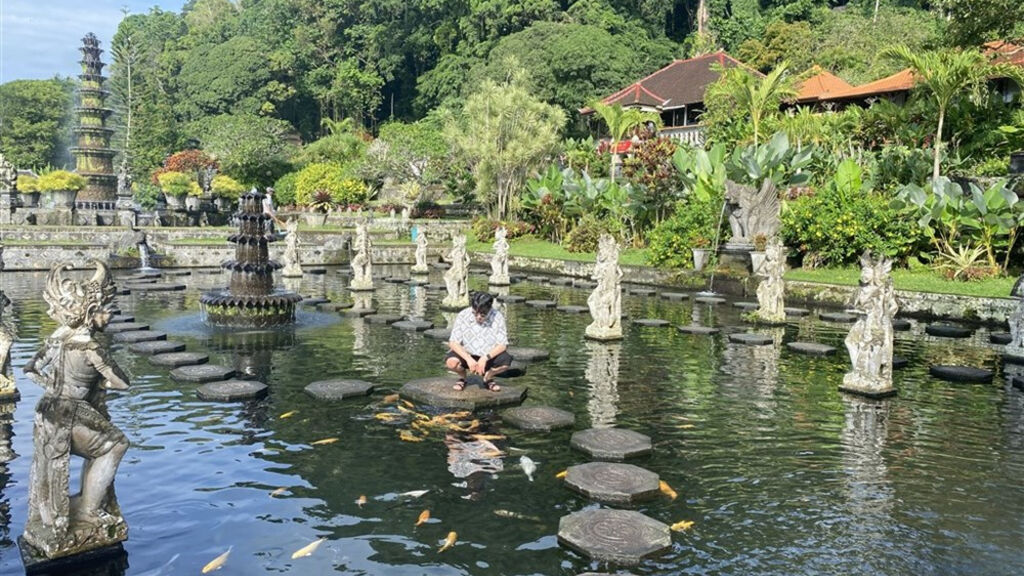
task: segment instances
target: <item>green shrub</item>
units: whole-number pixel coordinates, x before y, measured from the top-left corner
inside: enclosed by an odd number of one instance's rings
[[[160,197],[161,191],[160,187],[149,182],[145,181],[137,181],[132,184],[133,196],[136,202],[144,209],[151,209],[155,208]]]
[[[158,179],[160,187],[164,194],[176,197],[191,196],[200,196],[202,191],[197,182],[190,175],[180,172],[170,171],[158,174]]]
[[[16,185],[18,192],[23,192],[30,193],[39,191],[37,178],[27,175],[18,175]]]
[[[591,214],[586,214],[566,236],[563,242],[563,245],[567,251],[577,253],[592,253],[597,251],[599,237],[605,233],[614,233],[613,227]]]
[[[702,199],[694,195],[676,205],[675,212],[649,232],[648,237],[647,259],[652,264],[659,267],[680,268],[693,268],[692,248],[709,248],[715,237],[715,229],[718,224],[722,201],[721,194],[712,194],[709,198]]]
[[[241,196],[247,190],[242,184],[229,176],[221,174],[217,174],[213,179],[211,183],[211,191],[213,195],[222,198],[234,200]]]
[[[289,172],[278,179],[274,185],[273,200],[276,206],[286,206],[295,205],[296,201],[296,188],[297,172]]]
[[[55,170],[44,174],[39,177],[36,183],[37,189],[42,192],[71,190],[78,191],[84,188],[87,183],[83,176],[63,170]]]
[[[500,227],[505,227],[507,234],[506,239],[509,240],[527,235],[533,232],[533,226],[525,222],[502,222],[504,221],[478,217],[473,220],[471,227],[474,237],[481,242],[493,242],[495,231]]]
[[[324,163],[312,163],[307,166],[297,173],[295,184],[295,202],[300,205],[309,205],[312,201],[314,195],[317,190],[327,190],[335,203],[344,205],[365,201],[367,193],[367,185],[359,179],[350,176],[340,165]]]
[[[886,190],[895,189],[908,184],[923,185],[930,176],[932,171],[932,154],[930,150],[899,145],[883,147],[877,154],[873,168],[875,188],[879,190]]]

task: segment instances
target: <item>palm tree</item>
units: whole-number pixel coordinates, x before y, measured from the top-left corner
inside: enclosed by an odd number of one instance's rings
[[[610,175],[614,178],[614,169],[618,155],[617,150],[619,142],[634,128],[650,123],[659,128],[663,125],[660,115],[654,112],[643,111],[635,108],[624,108],[619,104],[610,105],[600,102],[595,102],[590,106],[601,118],[607,126],[612,143],[612,161]]]
[[[1019,68],[1006,64],[992,64],[989,58],[978,50],[958,50],[948,49],[925,52],[921,54],[914,53],[907,46],[899,45],[884,50],[881,55],[897,60],[912,70],[917,86],[928,92],[939,110],[934,142],[933,180],[937,180],[940,174],[940,157],[944,119],[948,108],[959,95],[966,92],[975,99],[979,99],[988,79],[996,77],[1008,77],[1024,87],[1024,75]]]
[[[726,93],[732,98],[738,108],[749,114],[753,129],[753,144],[759,144],[760,129],[764,119],[768,116],[778,112],[780,103],[786,99],[795,97],[798,93],[788,75],[789,65],[784,59],[772,72],[762,77],[740,67],[729,69],[727,73],[729,80],[725,88]]]

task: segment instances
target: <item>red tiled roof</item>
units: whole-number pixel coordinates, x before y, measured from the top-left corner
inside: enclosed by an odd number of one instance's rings
[[[912,72],[907,68],[894,74],[872,82],[844,90],[837,90],[819,99],[826,100],[834,100],[841,99],[862,98],[896,92],[907,91],[913,87],[915,82]]]
[[[987,54],[994,55],[993,59],[993,63],[1003,63],[1024,66],[1024,46],[1017,45],[1009,42],[1001,41],[992,41],[984,44],[984,49]]]
[[[798,94],[796,100],[799,103],[812,101],[829,98],[832,93],[845,91],[854,88],[850,84],[826,70],[815,65],[812,69],[813,75],[800,83],[798,87]]]

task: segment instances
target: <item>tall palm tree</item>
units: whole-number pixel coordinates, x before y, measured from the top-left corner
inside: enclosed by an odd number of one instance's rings
[[[663,125],[660,115],[654,112],[648,112],[633,108],[624,108],[619,104],[610,105],[597,101],[590,106],[602,118],[609,130],[609,134],[612,141],[612,161],[610,175],[614,178],[614,169],[618,155],[617,151],[619,142],[633,129],[639,126],[652,123],[659,128]]]
[[[1020,68],[1006,64],[992,64],[990,58],[976,49],[965,50],[944,49],[917,54],[902,44],[884,50],[881,55],[894,59],[910,68],[916,81],[916,86],[928,92],[938,108],[937,126],[934,139],[933,180],[940,176],[940,155],[942,143],[942,132],[946,111],[959,95],[966,93],[978,100],[988,79],[996,77],[1008,77],[1024,87],[1024,75]]]
[[[749,114],[752,123],[754,144],[759,145],[760,129],[765,117],[778,112],[780,103],[786,99],[795,97],[798,93],[793,84],[792,78],[788,74],[790,65],[784,59],[774,70],[765,76],[761,77],[741,68],[732,68],[729,73],[734,81],[728,89],[738,108]]]

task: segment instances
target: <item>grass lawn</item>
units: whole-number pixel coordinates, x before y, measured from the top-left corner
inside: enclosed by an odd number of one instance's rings
[[[530,236],[510,240],[510,255],[515,256],[535,258],[547,258],[573,261],[594,262],[597,256],[592,253],[573,253],[568,251],[560,245]],[[621,265],[636,266],[643,266],[646,262],[646,254],[644,249],[630,249],[621,251],[619,261]],[[492,252],[492,242],[479,242],[471,233],[467,233],[467,251]]]
[[[1007,298],[1016,279],[1012,277],[993,278],[968,282],[949,280],[937,273],[927,269],[913,270],[895,269],[892,274],[895,288],[899,290],[966,295],[982,297]],[[844,285],[858,285],[861,270],[852,268],[818,269],[809,270],[793,269],[786,273],[785,280]]]

